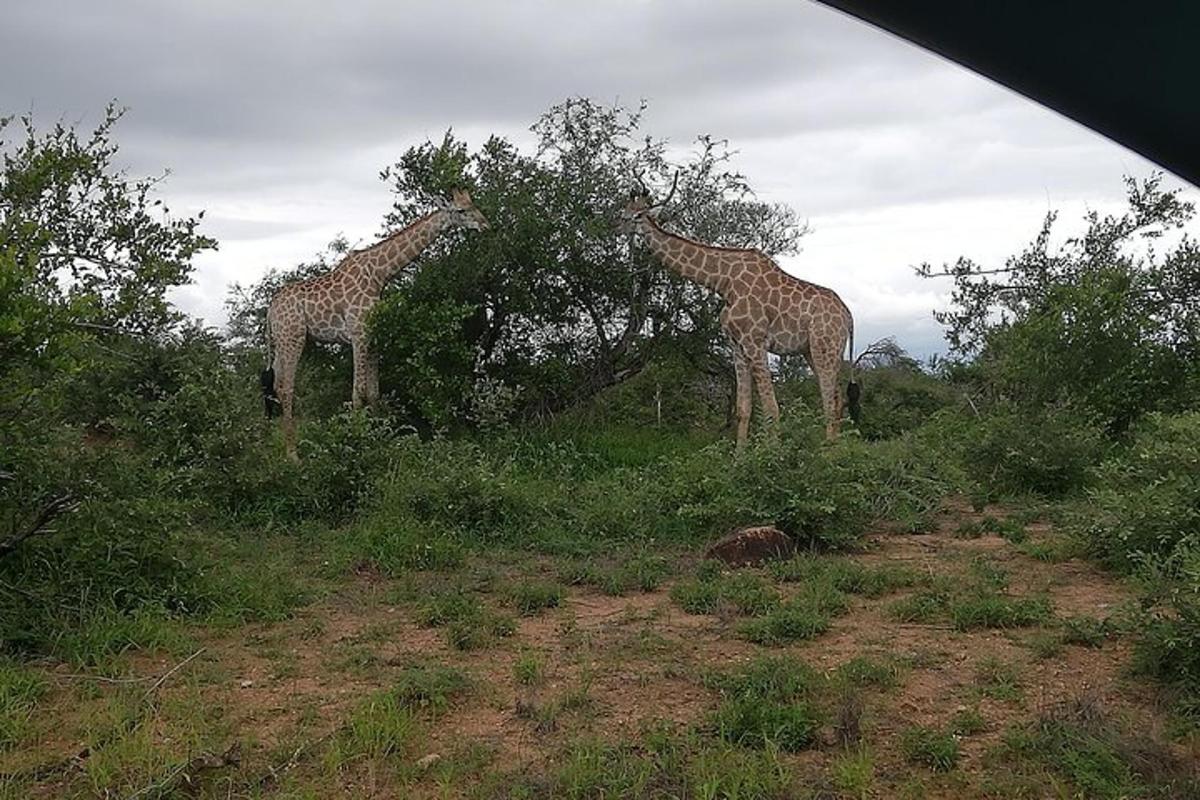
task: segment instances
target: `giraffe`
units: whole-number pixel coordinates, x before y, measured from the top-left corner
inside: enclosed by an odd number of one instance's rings
[[[639,233],[649,249],[665,266],[685,278],[713,290],[725,300],[719,320],[732,345],[736,381],[737,445],[740,450],[747,439],[751,414],[753,381],[766,416],[777,426],[780,414],[768,366],[768,352],[803,354],[817,378],[824,409],[827,439],[836,438],[840,429],[842,405],[837,382],[847,341],[853,351],[853,316],[835,291],[793,277],[783,271],[772,259],[758,250],[709,246],[666,231],[655,217],[655,210],[666,203],[652,204],[647,193],[637,190],[622,209],[620,217],[623,230]],[[858,395],[858,386],[852,382],[848,390],[852,412]]]
[[[369,350],[366,320],[387,282],[410,263],[445,230],[456,227],[479,231],[489,228],[488,220],[475,208],[467,191],[457,189],[441,207],[373,245],[350,253],[329,273],[307,280],[283,286],[271,300],[267,314],[268,369],[261,375],[269,417],[277,406],[282,413],[285,447],[289,458],[297,460],[293,411],[295,371],[308,336],[316,341],[350,344],[353,351],[352,405],[356,408],[376,402],[379,393],[377,360]]]

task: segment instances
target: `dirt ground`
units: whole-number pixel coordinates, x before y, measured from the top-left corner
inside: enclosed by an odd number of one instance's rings
[[[119,682],[76,676],[64,665],[44,669],[51,690],[38,708],[35,741],[0,756],[0,768],[14,787],[37,797],[294,796],[283,790],[312,780],[312,797],[468,797],[473,789],[472,771],[515,772],[545,769],[568,740],[583,736],[616,743],[631,741],[655,725],[702,726],[720,703],[703,674],[745,664],[764,653],[791,655],[826,674],[860,656],[903,665],[895,685],[863,695],[862,735],[873,753],[874,779],[862,796],[988,797],[989,758],[1008,729],[1070,698],[1085,696],[1150,736],[1159,737],[1179,763],[1200,763],[1197,741],[1165,736],[1166,716],[1154,687],[1131,675],[1129,637],[1111,636],[1098,646],[1064,645],[1053,655],[1038,654],[1031,641],[1047,626],[959,631],[949,624],[898,623],[886,610],[912,589],[875,598],[856,596],[824,635],[782,647],[762,647],[740,638],[731,616],[685,614],[670,598],[670,580],[656,591],[612,597],[590,588],[571,587],[559,606],[517,621],[516,632],[491,646],[464,652],[450,646],[439,629],[419,626],[407,597],[395,584],[369,572],[283,623],[195,631],[197,655],[181,667],[179,653],[135,654],[122,661]],[[854,559],[868,565],[902,564],[933,576],[956,577],[982,562],[1009,575],[1006,594],[1047,596],[1056,617],[1112,618],[1134,601],[1130,590],[1081,559],[1052,562],[1034,559],[1003,538],[986,533],[974,539],[957,535],[963,522],[979,518],[963,507],[948,508],[934,532],[918,535],[876,533]],[[363,698],[390,686],[398,672],[415,663],[450,664],[468,675],[472,688],[419,730],[401,756],[409,768],[398,779],[360,770],[351,778],[331,778],[321,754]],[[125,725],[148,739],[124,757],[144,760],[145,794],[115,792],[98,760],[97,733],[135,693],[156,695],[153,713]],[[984,730],[960,739],[961,757],[953,775],[934,775],[909,762],[897,742],[914,723],[940,727],[967,710],[978,710]],[[839,752],[827,727],[821,746],[783,757],[798,786],[829,787],[827,772]],[[1019,698],[997,699],[979,691],[979,667],[989,661],[1009,665],[1021,679]],[[485,753],[448,783],[422,780],[417,764],[465,758],[464,753]],[[514,674],[517,661],[533,658],[543,671],[534,685],[521,685]],[[1044,523],[1026,529],[1033,543],[1055,536]],[[139,772],[110,754],[113,770],[127,770],[131,787]],[[553,578],[550,564],[531,563],[527,572]],[[153,760],[183,763],[180,777]],[[190,783],[191,773],[211,773]]]

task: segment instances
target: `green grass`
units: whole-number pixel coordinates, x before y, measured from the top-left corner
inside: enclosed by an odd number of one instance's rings
[[[835,788],[845,797],[855,800],[865,800],[873,796],[875,769],[873,756],[868,749],[860,747],[843,753],[835,758],[830,767],[830,777]]]
[[[1001,519],[990,515],[985,515],[977,520],[970,520],[960,523],[954,533],[961,538],[973,539],[988,534],[1001,537],[1014,544],[1019,544],[1025,541],[1028,535],[1026,529],[1027,520],[1018,515]]]
[[[779,592],[756,574],[745,572],[713,575],[701,573],[700,577],[682,580],[672,587],[671,598],[682,610],[695,614],[713,614],[725,608],[742,616],[762,615],[779,606]]]
[[[524,651],[518,657],[513,666],[513,677],[517,684],[528,687],[540,683],[543,678],[544,668],[542,659],[534,651]]]
[[[1049,563],[1061,563],[1080,557],[1085,554],[1085,547],[1081,542],[1066,536],[1056,536],[1051,538],[1026,541],[1018,546],[1018,550],[1025,555],[1033,559]]]
[[[775,748],[749,749],[697,733],[653,729],[638,740],[622,744],[605,743],[589,738],[572,741],[536,769],[498,775],[481,785],[481,796],[519,800],[540,800],[544,798],[596,799],[689,797],[704,800],[767,800],[792,796],[790,773]]]
[[[1088,617],[1070,617],[1062,619],[1062,641],[1067,644],[1072,644],[1095,648],[1102,646],[1107,636],[1107,627],[1104,621]]]
[[[707,674],[705,684],[727,697],[742,696],[752,696],[769,703],[783,702],[799,697],[810,697],[823,686],[823,677],[806,663],[787,656],[759,656],[746,665],[733,670]]]
[[[950,732],[956,736],[963,737],[972,736],[987,730],[987,723],[977,708],[968,708],[956,712],[951,721],[949,728]]]
[[[696,579],[685,579],[674,585],[670,593],[671,599],[684,611],[691,614],[710,614],[716,611],[721,599],[721,593],[719,585],[715,582]]]
[[[563,587],[557,584],[540,581],[523,581],[512,586],[508,591],[508,598],[521,616],[534,616],[547,609],[558,607],[562,602],[565,596],[565,591]]]
[[[30,721],[39,701],[45,692],[46,688],[44,681],[30,670],[5,657],[0,656],[0,753],[19,744],[28,731]]]
[[[362,758],[377,760],[401,753],[416,734],[419,724],[414,710],[403,702],[393,691],[381,691],[363,701],[350,715],[336,740],[331,756],[336,766],[352,759]]]
[[[737,745],[754,748],[774,747],[791,753],[815,745],[822,718],[813,701],[825,685],[824,679],[805,663],[786,657],[760,657],[741,668],[709,675],[705,683],[722,694],[723,702],[710,723],[721,738]]]
[[[456,649],[466,651],[486,648],[498,638],[510,637],[516,630],[516,623],[511,617],[490,611],[479,596],[469,594],[460,586],[431,596],[417,607],[415,616],[418,623],[426,627],[442,628],[447,642]]]
[[[452,667],[437,665],[416,664],[405,668],[393,680],[392,693],[403,707],[418,711],[428,710],[437,712],[445,709],[452,698],[465,694],[471,686],[471,681],[462,671]]]
[[[889,689],[896,687],[901,671],[899,665],[891,661],[881,661],[865,656],[858,656],[842,664],[835,673],[837,678],[848,685],[861,688],[866,687]]]
[[[772,646],[779,646],[793,642],[812,638],[828,630],[831,623],[829,614],[810,603],[800,600],[788,600],[759,617],[745,622],[739,627],[739,633],[748,640],[757,644]]]
[[[979,662],[976,666],[975,675],[975,684],[981,694],[992,699],[1011,702],[1020,700],[1023,695],[1023,688],[1020,676],[1015,666],[992,657],[988,657]]]
[[[532,722],[534,731],[542,735],[554,732],[560,727],[560,721],[567,715],[589,718],[594,708],[594,700],[591,694],[591,689],[594,677],[589,669],[584,669],[572,684],[565,687],[556,697],[544,702],[528,698],[519,699],[516,706],[516,713],[519,718]]]
[[[664,556],[645,553],[640,553],[621,562],[601,565],[589,559],[570,559],[559,570],[559,578],[569,585],[582,585],[591,586],[610,596],[624,596],[635,591],[646,592],[655,591],[673,571],[672,563]]]
[[[1037,630],[1023,642],[1033,653],[1038,659],[1047,660],[1056,657],[1062,653],[1064,642],[1062,631],[1057,630]]]
[[[948,771],[956,767],[960,754],[959,745],[953,734],[936,730],[927,726],[912,726],[902,732],[900,745],[906,759],[911,763],[928,767],[936,771]]]
[[[54,653],[65,661],[81,666],[101,666],[108,663],[116,656],[135,650],[164,650],[172,654],[185,655],[195,648],[195,642],[185,631],[179,620],[160,608],[150,607],[130,612],[121,611],[111,607],[103,606],[78,623],[65,629],[54,645]]]
[[[996,772],[1001,776],[1046,785],[1048,775],[1058,784],[1066,783],[1072,796],[1111,800],[1137,797],[1170,799],[1200,797],[1200,781],[1189,764],[1181,761],[1154,733],[1111,717],[1094,697],[1083,696],[1051,707],[1032,722],[1011,728],[1004,734],[1002,746],[994,758]]]
[[[1049,601],[1043,597],[1025,598],[1010,597],[988,592],[960,597],[950,603],[947,611],[954,627],[962,631],[984,628],[1014,628],[1040,624],[1051,617],[1051,607]]]
[[[847,558],[798,554],[790,559],[773,563],[770,568],[771,575],[781,583],[827,584],[842,592],[875,598],[924,583],[926,577],[912,568],[896,565],[884,565],[874,568],[860,564]]]
[[[1004,590],[1008,585],[1009,577],[1007,571],[1002,567],[997,565],[991,557],[984,555],[978,555],[970,561],[969,570],[979,583],[993,590]]]
[[[938,589],[928,589],[919,591],[913,594],[891,603],[887,608],[887,614],[896,621],[906,623],[918,623],[927,624],[936,622],[942,618],[949,602],[949,597],[945,591]]]
[[[786,752],[796,752],[816,745],[821,722],[813,708],[801,701],[779,704],[764,703],[759,697],[745,697],[736,697],[723,703],[714,716],[712,724],[721,738],[740,746],[760,749],[772,746]]]

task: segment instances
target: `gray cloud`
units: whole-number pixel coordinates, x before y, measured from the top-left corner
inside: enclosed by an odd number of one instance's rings
[[[527,142],[527,128],[548,106],[572,95],[650,104],[646,128],[684,148],[700,132],[728,138],[739,151],[737,164],[767,199],[789,203],[817,224],[795,269],[816,268],[842,292],[861,299],[863,322],[934,349],[938,334],[926,310],[917,313],[913,292],[938,303],[936,291],[912,279],[909,262],[945,257],[950,241],[988,259],[1016,250],[1033,231],[1036,214],[1014,215],[1029,202],[1119,201],[1121,173],[1146,174],[1149,164],[1094,134],[913,46],[813,3],[778,0],[715,3],[701,0],[623,0],[606,4],[557,0],[326,3],[296,0],[255,3],[50,0],[20,0],[7,4],[0,42],[0,114],[33,110],[40,120],[93,120],[112,96],[133,109],[117,133],[131,171],[150,174],[173,168],[164,191],[176,209],[209,209],[208,231],[222,239],[222,252],[201,258],[196,284],[178,295],[185,308],[220,323],[224,286],[309,255],[336,232],[370,239],[389,200],[375,173],[408,146],[452,127],[477,143],[491,131]],[[865,214],[873,226],[853,246],[831,242],[821,223]],[[978,232],[967,237],[914,235],[920,213],[951,215],[955,226]],[[882,298],[838,283],[851,275],[908,298],[899,317]],[[838,259],[852,258],[875,265],[856,271]]]

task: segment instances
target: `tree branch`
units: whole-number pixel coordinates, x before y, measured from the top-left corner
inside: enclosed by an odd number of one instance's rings
[[[42,507],[31,521],[23,530],[15,532],[6,540],[0,543],[0,559],[16,550],[21,543],[33,536],[53,532],[47,526],[57,517],[65,513],[69,513],[78,507],[79,503],[71,494],[65,494],[51,500]]]

